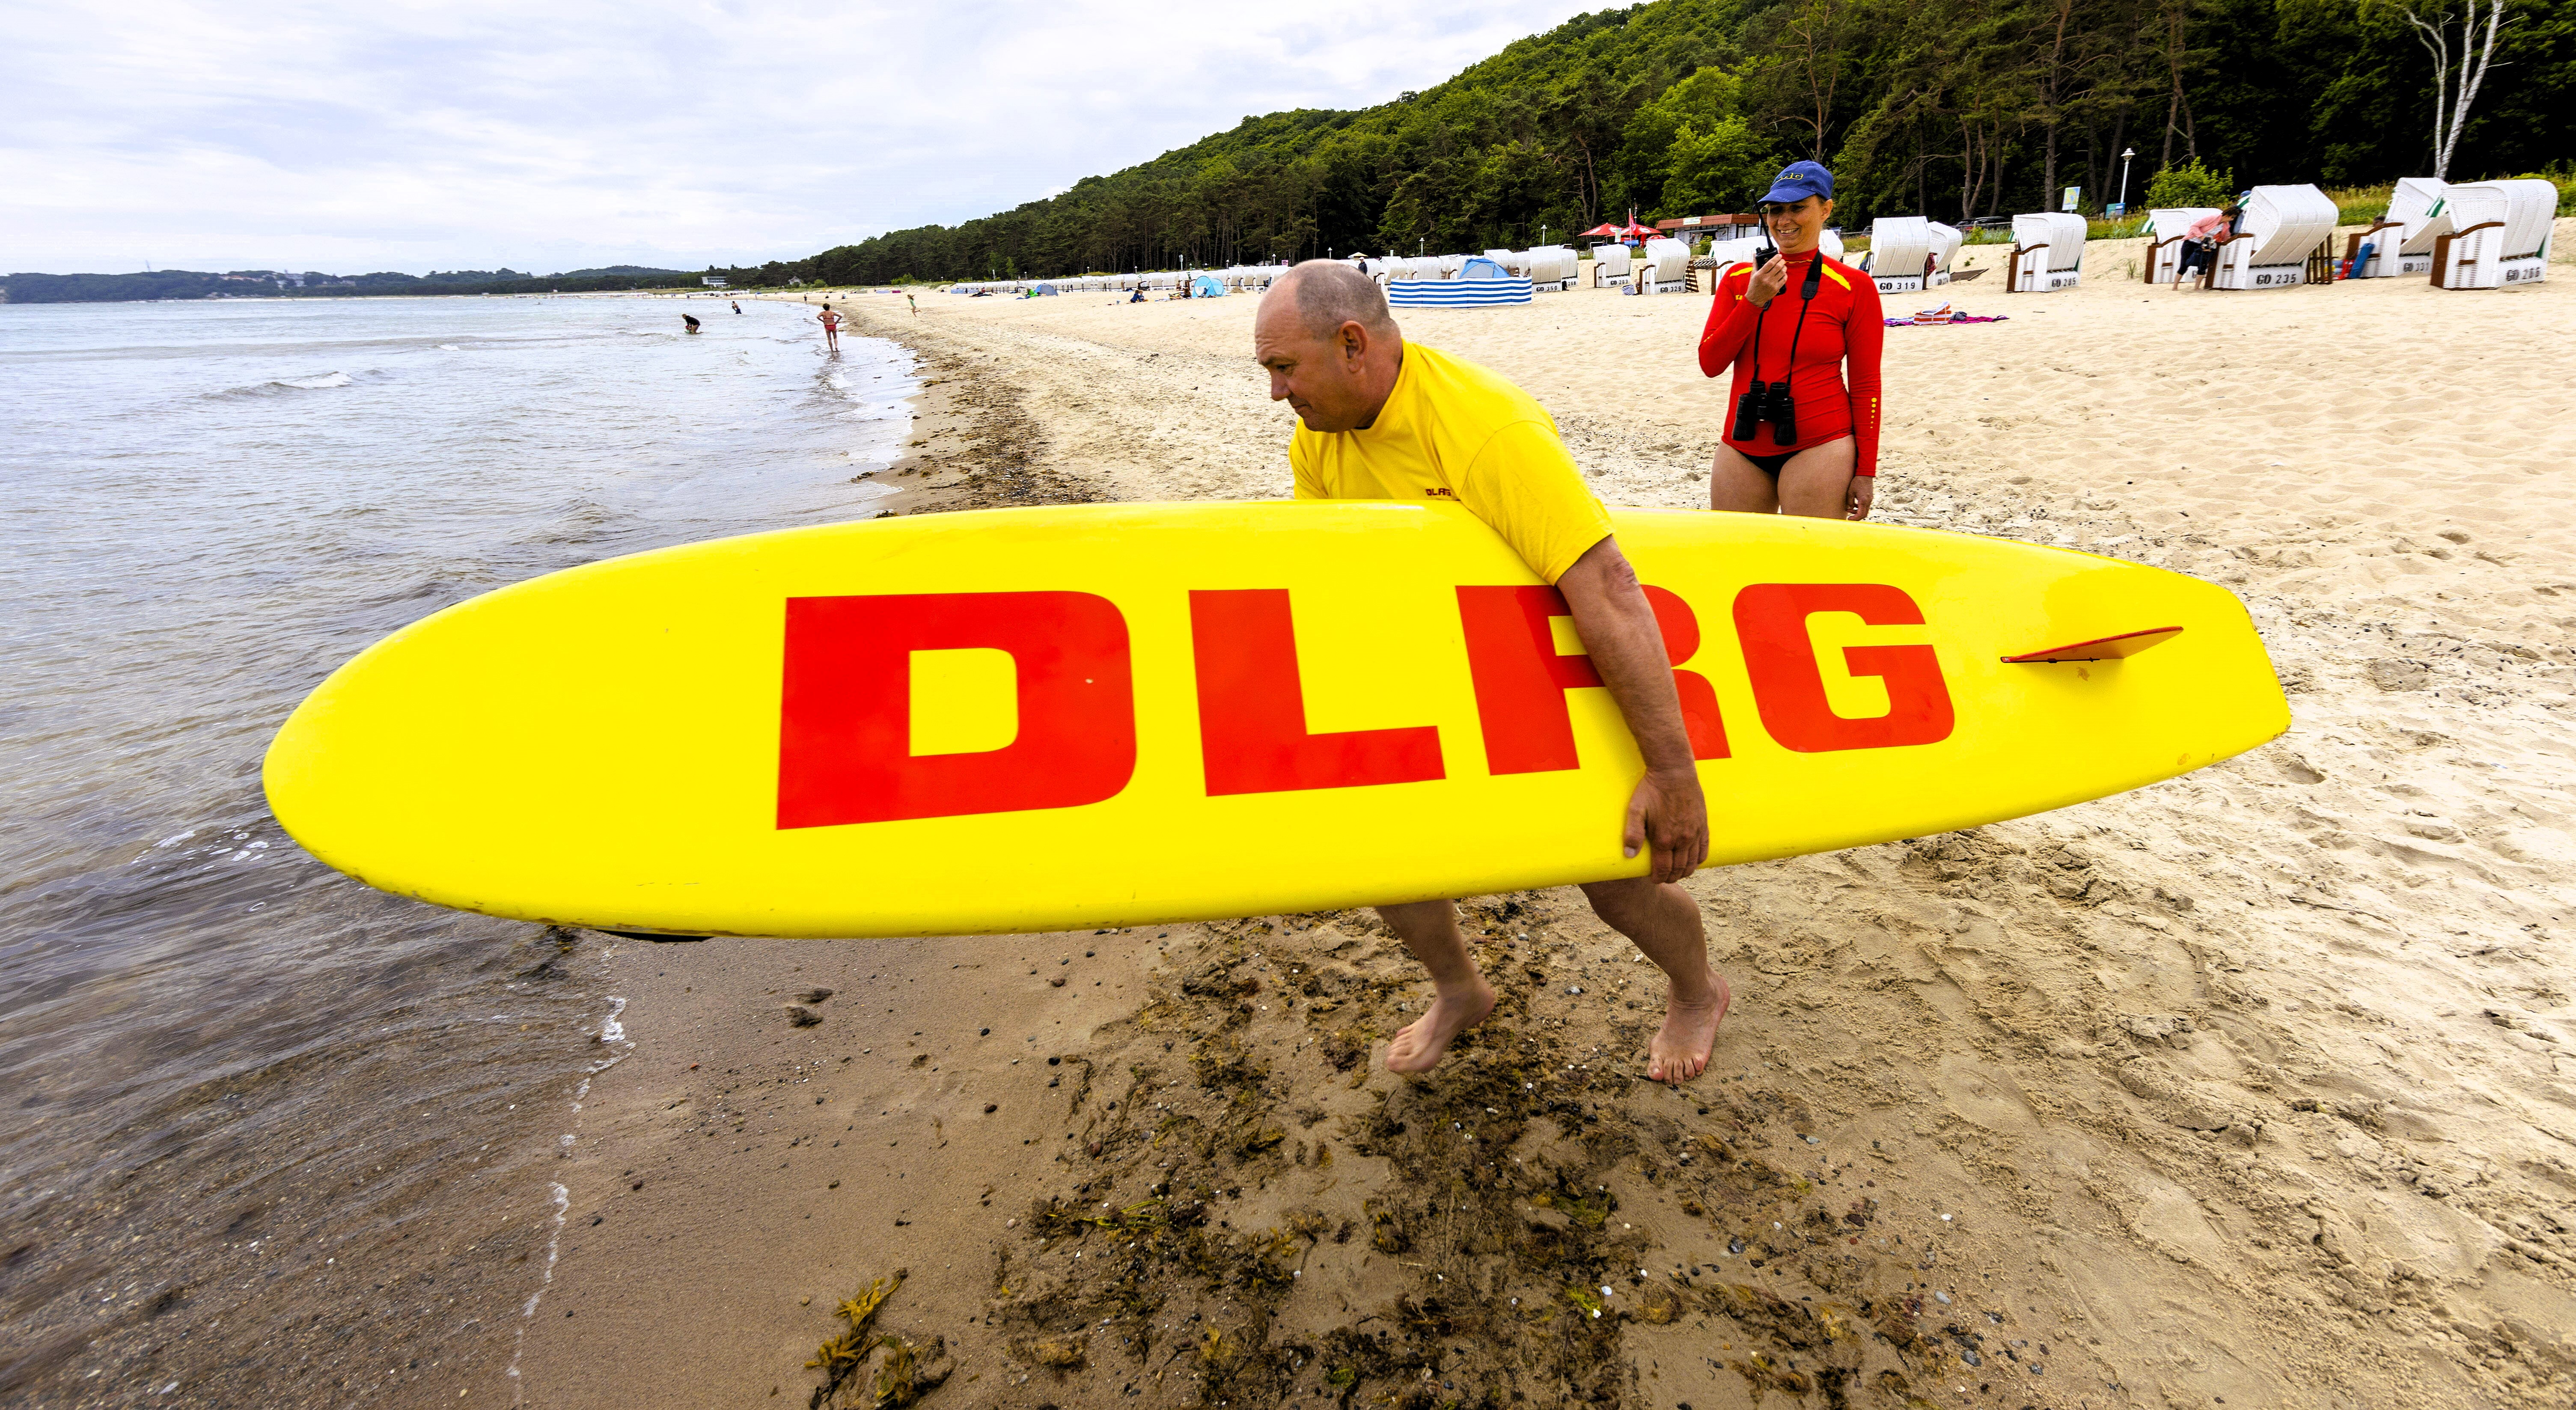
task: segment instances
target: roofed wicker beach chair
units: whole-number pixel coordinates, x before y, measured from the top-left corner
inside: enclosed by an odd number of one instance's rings
[[[2014,215],[2011,226],[2014,242],[2007,266],[2007,292],[2049,292],[2078,285],[2088,225],[2082,216],[2064,211]]]
[[[1880,217],[1873,221],[1870,233],[1870,250],[1865,257],[1867,269],[1880,294],[1919,292],[1927,286],[1927,278],[1933,263],[1933,239],[1928,218],[1919,217]]]
[[[2541,178],[2454,185],[2448,189],[2449,215],[2455,230],[2436,240],[2430,272],[2433,286],[2449,290],[2492,289],[2539,282],[2545,274],[2558,199],[2556,183]]]
[[[2219,214],[2219,208],[2154,208],[2149,211],[2149,241],[2144,262],[2144,282],[2151,284],[2171,284],[2178,276],[2183,247],[2189,228],[2200,221]]]
[[[2340,216],[2335,203],[2313,184],[2255,186],[2244,198],[2236,234],[2221,241],[2203,287],[2234,290],[2290,288],[2310,281],[2310,260],[2328,246]]]

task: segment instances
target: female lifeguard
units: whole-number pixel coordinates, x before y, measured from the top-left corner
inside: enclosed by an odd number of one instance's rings
[[[1712,467],[1710,501],[1713,510],[1864,520],[1872,506],[1880,419],[1880,358],[1884,329],[1880,304],[1871,276],[1823,255],[1818,244],[1833,207],[1831,174],[1819,163],[1800,160],[1781,170],[1757,209],[1778,251],[1757,268],[1738,264],[1722,279],[1698,349],[1700,367],[1712,379],[1733,365],[1722,443]]]

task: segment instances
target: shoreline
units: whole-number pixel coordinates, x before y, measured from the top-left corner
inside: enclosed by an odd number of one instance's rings
[[[838,1299],[909,1269],[874,1324],[911,1342],[938,1403],[1081,1407],[1337,1402],[1430,1389],[1439,1401],[1728,1405],[1830,1389],[1986,1404],[2328,1404],[2547,1405],[2576,1382],[2576,1239],[2549,1215],[2576,1181],[2550,1119],[2576,966],[2553,944],[2576,874],[2562,747],[2572,655],[2551,638],[2576,547],[2523,506],[2566,474],[2544,452],[2576,419],[2545,369],[2576,292],[2557,286],[2427,302],[2419,281],[2237,297],[2217,324],[2206,301],[2109,278],[2054,296],[1942,290],[2008,323],[1891,331],[1886,517],[2133,558],[2229,584],[2267,637],[2297,721],[2283,741],[2167,784],[1970,832],[1702,873],[1689,882],[1736,997],[1709,1074],[1675,1095],[1634,1076],[1661,984],[1568,890],[1476,899],[1466,923],[1503,1006],[1434,1074],[1392,1078],[1374,1053],[1430,987],[1366,913],[1276,917],[1089,935],[613,948],[636,1056],[595,1088],[554,1292],[528,1338],[527,1385],[544,1404],[613,1404],[644,1383],[752,1399],[815,1393]],[[907,337],[901,301],[861,294],[835,307],[926,356],[919,493],[1044,494],[1045,475],[1118,499],[1283,494],[1285,425],[1244,356],[1252,299],[1113,307],[1087,299],[937,301]],[[1505,371],[1547,403],[1604,499],[1680,507],[1701,493],[1712,391],[1680,359],[1706,303],[1582,293],[1408,323],[1408,333]],[[2420,333],[2435,318],[2488,360],[2380,375],[2320,408],[2301,390],[2356,343]],[[2504,439],[2473,463],[2446,457],[2435,411],[2472,402]],[[805,986],[836,989],[808,1028],[785,1012]]]

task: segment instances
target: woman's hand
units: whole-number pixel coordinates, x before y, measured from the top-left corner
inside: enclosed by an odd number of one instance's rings
[[[1865,520],[1870,513],[1874,499],[1875,478],[1855,475],[1850,481],[1846,497],[1845,519],[1855,522]]]
[[[1748,285],[1746,296],[1758,309],[1765,308],[1770,301],[1785,290],[1788,277],[1785,256],[1775,252],[1772,258],[1759,264]]]

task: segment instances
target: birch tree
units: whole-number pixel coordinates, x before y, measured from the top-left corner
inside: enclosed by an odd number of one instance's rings
[[[2469,0],[2457,23],[2457,54],[2453,52],[2453,16],[2447,3],[2429,11],[2429,20],[2408,3],[2397,6],[2434,63],[2433,155],[2435,180],[2445,180],[2477,93],[2492,66],[2497,37],[2508,22],[2503,12],[2503,0],[2488,0],[2482,17],[2478,0]]]

